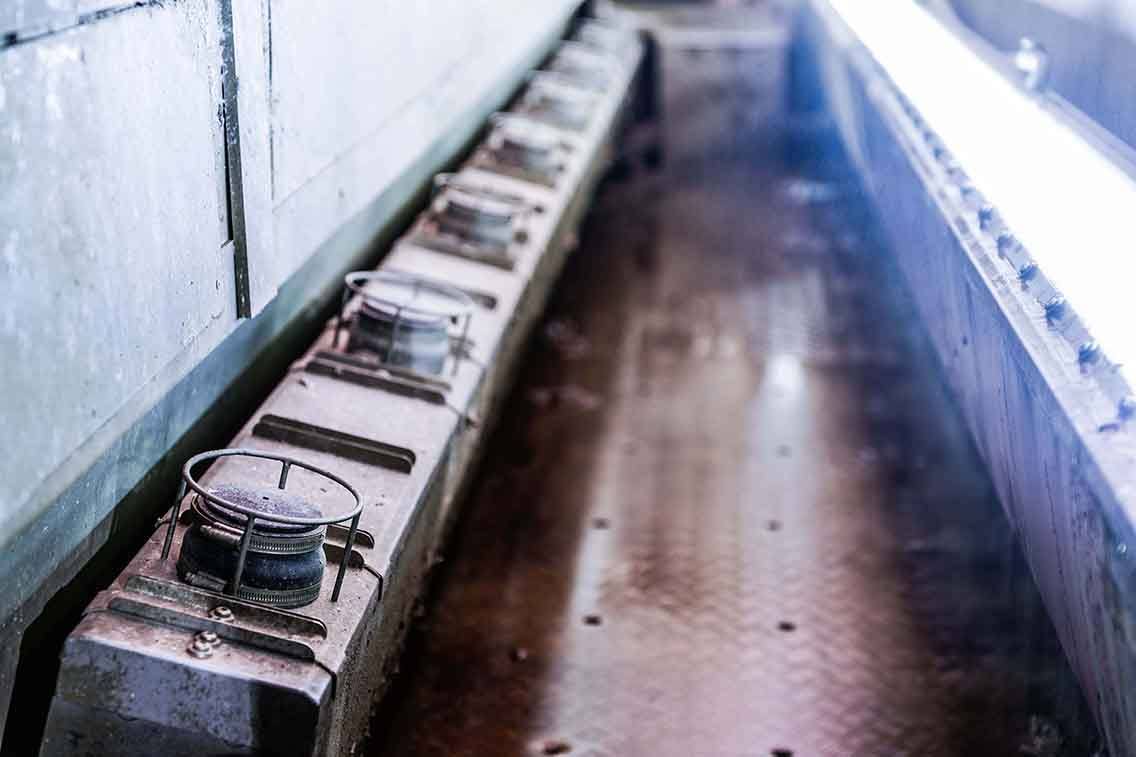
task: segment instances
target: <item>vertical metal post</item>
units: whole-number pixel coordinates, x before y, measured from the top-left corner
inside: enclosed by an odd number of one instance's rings
[[[171,548],[176,526],[180,513],[180,505],[187,491],[187,485],[183,477],[179,486],[172,511],[171,518],[165,537],[161,557],[163,561],[167,559]]]
[[[290,471],[291,463],[283,460],[281,472],[278,484],[278,488],[282,490],[286,488],[288,477]]]
[[[231,589],[229,593],[233,596],[239,596],[239,590],[247,557],[249,546],[255,523],[255,519],[252,515],[247,515],[248,520],[245,531],[242,535],[236,568],[233,577]]]
[[[338,349],[341,337],[341,333],[344,327],[344,313],[351,295],[350,287],[346,287],[341,296],[341,301],[339,309],[337,313],[332,345],[333,349]]]
[[[341,563],[336,579],[331,598],[333,602],[338,601],[339,596],[345,573],[351,557],[361,515],[361,512],[352,519],[349,533],[347,538]]]
[[[396,342],[401,329],[403,308],[401,306],[396,308],[394,321],[392,325],[390,340],[384,362],[389,365],[393,365],[393,360]]]
[[[460,338],[458,352],[455,358],[453,371],[453,375],[457,375],[460,365],[461,359],[467,354],[468,344],[468,335],[472,318],[472,314],[466,313],[463,320],[464,321]]]

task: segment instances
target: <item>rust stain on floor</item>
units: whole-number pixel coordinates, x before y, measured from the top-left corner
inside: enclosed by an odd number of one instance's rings
[[[666,52],[669,163],[660,175],[641,173],[604,189],[507,410],[395,689],[373,723],[371,755],[931,755],[1087,755],[1093,736],[1075,686],[980,464],[935,373],[933,360],[848,167],[823,138],[800,135],[768,116],[780,75],[775,56],[763,51],[719,56]]]

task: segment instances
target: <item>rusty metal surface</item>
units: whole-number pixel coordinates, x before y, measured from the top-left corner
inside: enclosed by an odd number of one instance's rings
[[[669,124],[666,173],[607,187],[563,282],[494,442],[398,684],[372,725],[371,755],[1047,755],[1093,755],[1096,737],[1025,565],[956,411],[944,393],[912,308],[845,166],[832,146],[793,135],[738,100],[738,92],[777,91],[780,72],[767,51],[748,68],[736,58],[664,53]]]

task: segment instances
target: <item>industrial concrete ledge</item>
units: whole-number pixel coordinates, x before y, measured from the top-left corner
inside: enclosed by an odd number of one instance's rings
[[[8,540],[0,555],[0,574],[5,587],[0,603],[0,734],[2,737],[21,660],[26,664],[20,683],[36,690],[10,708],[24,722],[36,722],[43,684],[41,670],[50,669],[60,641],[57,627],[71,622],[99,585],[104,585],[144,537],[162,505],[153,492],[169,489],[186,451],[223,441],[320,327],[347,271],[373,265],[419,206],[434,174],[460,158],[483,130],[485,116],[506,104],[530,69],[546,56],[584,4],[575,2],[549,18],[543,32],[527,41],[523,52],[500,79],[488,83],[427,148],[410,158],[405,169],[388,183],[372,188],[373,196],[316,249],[254,318],[241,320],[229,335],[159,396],[143,397],[153,404],[145,411],[132,407],[108,424],[48,482],[58,491],[43,496],[39,514]],[[27,37],[29,43],[72,30],[65,23]],[[24,634],[54,598],[49,620]],[[24,733],[4,743],[20,750]]]

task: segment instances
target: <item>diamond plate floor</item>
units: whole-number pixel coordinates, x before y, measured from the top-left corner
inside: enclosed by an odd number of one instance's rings
[[[1093,732],[1032,584],[955,412],[943,394],[903,291],[842,160],[828,144],[790,137],[758,107],[780,76],[769,50],[723,56],[667,52],[669,163],[662,173],[606,186],[531,354],[412,645],[399,683],[373,724],[371,755],[832,755],[1091,755]]]

